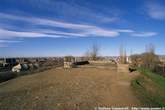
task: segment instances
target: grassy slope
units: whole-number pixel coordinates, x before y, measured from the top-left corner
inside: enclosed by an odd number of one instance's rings
[[[140,73],[141,73],[137,78],[132,81],[132,86],[135,91],[135,92],[140,100],[144,103],[144,106],[156,107],[157,106],[165,106],[165,77],[163,77],[159,75],[155,74],[148,70],[144,69],[139,69]]]

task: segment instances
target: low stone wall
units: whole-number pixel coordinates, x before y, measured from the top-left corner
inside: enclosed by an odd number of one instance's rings
[[[64,62],[64,68],[72,68],[74,66],[73,62]]]

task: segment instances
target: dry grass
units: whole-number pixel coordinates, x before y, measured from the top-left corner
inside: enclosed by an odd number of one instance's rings
[[[31,109],[38,110],[91,110],[98,106],[103,106],[107,107],[114,106],[139,106],[141,105],[138,99],[134,95],[130,86],[130,82],[135,75],[130,73],[117,72],[116,66],[101,66],[98,68],[96,66],[91,68],[89,64],[89,67],[85,67],[69,69],[64,69],[60,68],[56,69],[52,69],[41,73],[24,76],[22,76],[4,83],[0,84],[0,108],[3,110],[33,110]],[[105,67],[101,69],[100,67]]]

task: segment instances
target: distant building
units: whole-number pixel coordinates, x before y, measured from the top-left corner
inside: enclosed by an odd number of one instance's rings
[[[17,64],[16,59],[17,58],[6,58],[5,61],[5,63],[10,64],[8,65],[13,66]]]
[[[0,60],[0,64],[3,64],[4,62],[4,58],[1,58]]]
[[[0,65],[4,67],[5,66],[15,66],[17,63],[16,58],[1,58],[0,61]]]

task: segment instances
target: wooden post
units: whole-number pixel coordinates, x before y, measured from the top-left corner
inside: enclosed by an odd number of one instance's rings
[[[163,74],[165,69],[164,68],[165,68],[165,64],[163,63]]]

